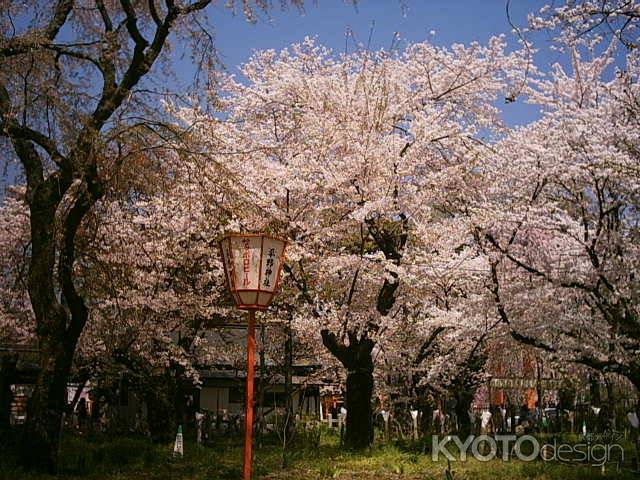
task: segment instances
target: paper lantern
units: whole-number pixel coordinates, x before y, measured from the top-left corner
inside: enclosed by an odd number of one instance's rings
[[[284,240],[264,234],[229,234],[222,239],[220,244],[228,285],[234,299],[237,308],[248,310],[265,310],[272,301],[278,289],[286,244]]]

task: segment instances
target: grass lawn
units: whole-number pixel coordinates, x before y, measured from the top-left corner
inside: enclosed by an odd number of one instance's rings
[[[323,435],[320,442],[311,447],[295,449],[284,456],[284,469],[282,449],[274,442],[255,449],[254,478],[267,480],[328,479],[350,480],[355,479],[429,479],[446,480],[497,479],[578,480],[608,478],[613,479],[638,479],[639,475],[631,471],[628,460],[620,472],[615,465],[607,465],[604,474],[600,467],[552,462],[535,461],[531,462],[492,460],[484,463],[470,458],[464,462],[452,462],[448,478],[446,459],[434,462],[429,454],[419,453],[419,448],[403,448],[393,445],[379,445],[364,453],[349,453],[340,448],[338,438],[332,435]],[[61,450],[61,477],[67,479],[152,480],[241,479],[242,439],[218,439],[209,447],[199,447],[186,441],[184,458],[171,457],[172,445],[154,445],[144,439],[124,438],[113,440],[87,440],[74,437],[66,437]],[[0,479],[50,480],[54,477],[22,473],[4,454],[0,459]]]

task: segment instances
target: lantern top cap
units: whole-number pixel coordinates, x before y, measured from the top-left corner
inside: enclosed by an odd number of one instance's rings
[[[274,240],[281,241],[286,243],[288,242],[284,239],[275,235],[265,233],[253,232],[247,233],[231,232],[227,232],[221,237],[221,241],[231,237],[258,237],[269,238]]]

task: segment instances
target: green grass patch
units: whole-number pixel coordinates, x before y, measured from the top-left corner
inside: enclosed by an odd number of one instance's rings
[[[497,479],[516,480],[525,479],[548,480],[635,479],[639,476],[630,469],[631,451],[627,464],[620,471],[612,463],[603,468],[584,465],[537,461],[530,462],[494,460],[483,462],[469,458],[464,462],[433,461],[430,454],[425,452],[425,442],[378,445],[364,452],[349,452],[340,447],[338,436],[323,433],[319,441],[315,437],[311,443],[304,441],[284,452],[274,437],[264,439],[262,447],[254,450],[254,478],[268,480],[323,480],[327,479],[350,480],[362,479],[383,480],[395,479],[428,480],[490,480]],[[87,438],[66,436],[61,447],[60,478],[68,479],[109,480],[220,480],[241,478],[242,438],[217,438],[208,447],[199,447],[187,440],[184,459],[172,456],[172,444],[153,444],[145,438]],[[18,468],[8,455],[0,456],[0,479],[9,478],[19,480],[53,480],[53,477],[25,472]]]

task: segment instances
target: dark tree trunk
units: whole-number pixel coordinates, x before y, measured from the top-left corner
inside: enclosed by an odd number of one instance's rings
[[[507,409],[507,415],[510,420],[509,422],[510,424],[510,431],[511,435],[516,433],[515,414],[516,410],[514,405],[509,401]]]
[[[341,363],[347,371],[347,382],[346,389],[347,411],[345,444],[346,448],[361,449],[370,445],[373,440],[373,423],[371,403],[374,382],[373,377],[373,363],[372,352],[375,342],[368,336],[378,331],[380,327],[373,318],[363,330],[347,329],[348,344],[327,329],[321,329],[323,344]],[[367,232],[387,260],[399,265],[408,236],[408,220],[404,213],[398,213],[399,220],[391,222],[379,221],[373,218],[365,220]],[[382,317],[388,315],[395,303],[397,290],[399,286],[398,273],[389,269],[377,296],[375,308]],[[314,304],[304,276],[294,279],[309,305]],[[359,269],[356,269],[347,295],[346,304],[350,304],[354,296],[359,275]],[[402,157],[411,144],[407,144],[401,153]],[[364,253],[364,234],[362,238],[361,253]],[[293,271],[288,267],[288,274]],[[314,315],[319,315],[314,308]],[[302,271],[302,262],[299,263]]]
[[[68,187],[64,182],[69,180],[61,177],[59,191],[53,176],[36,187],[28,185],[27,198],[30,207],[32,246],[28,280],[28,291],[36,319],[39,344],[39,371],[34,392],[28,403],[26,428],[21,449],[25,467],[51,473],[57,473],[57,461],[63,414],[66,406],[66,389],[78,340],[88,317],[87,309],[74,284],[73,269],[75,258],[75,237],[84,216],[97,199],[86,190],[76,196],[75,202],[61,222],[62,235],[58,238],[55,216],[62,194]]]
[[[469,417],[469,413],[478,384],[479,380],[479,374],[484,370],[486,363],[488,357],[484,350],[484,339],[488,331],[477,340],[464,364],[459,367],[459,373],[453,379],[451,383],[451,389],[457,394],[455,410],[457,418],[459,432],[462,438],[474,433],[474,426]]]
[[[63,414],[66,404],[66,388],[71,366],[72,354],[57,345],[45,346],[41,344],[41,354],[40,369],[33,394],[28,402],[26,429],[23,434],[21,453],[24,464],[39,471],[46,471],[53,474],[57,473],[59,443],[62,429]]]
[[[473,426],[469,416],[469,412],[473,399],[473,392],[465,390],[466,391],[459,391],[457,397],[457,401],[455,409],[458,425],[459,435],[463,441],[468,436],[473,433]]]
[[[149,429],[152,441],[159,443],[169,442],[175,434],[175,425],[174,423],[175,413],[170,397],[171,393],[166,385],[157,384],[145,392],[144,396],[147,409],[147,417]],[[162,376],[158,378],[159,383],[167,380]]]
[[[431,433],[432,428],[431,427],[433,419],[433,413],[436,408],[435,401],[433,395],[426,390],[422,388],[418,395],[421,403],[420,414],[420,432],[424,435]]]
[[[182,425],[183,432],[186,430],[188,421],[187,416],[187,398],[186,400],[187,393],[179,379],[176,379],[176,383],[174,391],[173,400],[173,409],[174,425],[176,425],[176,430],[178,425]]]
[[[152,68],[176,22],[180,17],[200,11],[211,2],[204,0],[185,6],[167,1],[163,18],[153,14],[156,27],[151,41],[146,40],[138,28],[136,17],[138,6],[123,6],[129,38],[120,42],[98,41],[102,46],[90,61],[99,67],[102,77],[102,87],[93,109],[82,114],[76,109],[64,114],[69,126],[78,125],[78,132],[75,138],[57,133],[51,136],[30,127],[41,124],[39,115],[27,121],[27,110],[20,123],[15,103],[3,77],[0,81],[0,136],[9,138],[24,169],[27,187],[26,197],[30,212],[31,254],[28,276],[28,292],[36,321],[40,352],[40,370],[35,390],[28,407],[24,454],[34,459],[24,467],[43,469],[55,473],[62,414],[65,406],[65,391],[78,339],[87,320],[86,306],[74,283],[75,241],[79,226],[92,205],[101,198],[103,191],[98,171],[98,157],[112,156],[113,174],[121,166],[124,156],[115,153],[106,142],[119,143],[109,134],[106,138],[102,136],[103,127],[130,96],[136,85]],[[33,51],[46,51],[73,15],[74,1],[56,0],[48,19],[42,18],[47,28],[37,30],[39,42],[29,42],[28,48],[16,48],[11,55],[34,55]],[[112,39],[112,24],[106,9],[101,9],[104,26],[101,39]],[[129,57],[122,75],[117,76],[114,58],[123,59]],[[14,45],[21,45],[32,31],[13,37]],[[2,60],[10,50],[4,49]]]
[[[0,432],[8,430],[10,426],[10,412],[13,394],[12,396],[11,386],[15,373],[17,361],[16,356],[4,355],[0,357]]]
[[[605,376],[607,395],[606,411],[605,412],[606,416],[604,420],[605,424],[605,430],[614,431],[616,430],[616,414],[615,416],[616,408],[616,395],[614,391],[614,386],[610,379]]]
[[[601,404],[601,395],[599,377],[599,373],[593,372],[589,374],[589,378],[590,402],[591,406],[599,407]]]
[[[372,352],[374,344],[372,340],[366,337],[357,338],[354,332],[349,332],[349,346],[342,342],[333,333],[322,329],[323,344],[343,365],[347,370],[346,399],[347,416],[346,423],[345,446],[351,449],[362,449],[368,447],[373,442],[373,429],[371,399],[374,384],[373,375],[373,365]]]
[[[368,447],[373,442],[373,433],[371,399],[374,385],[372,371],[365,366],[360,370],[349,370],[346,383],[346,396],[347,412],[346,425],[345,444],[348,448],[361,449]]]

